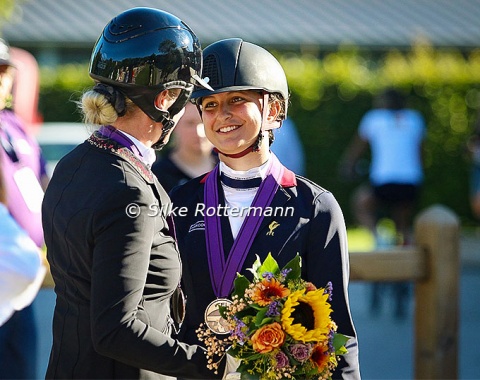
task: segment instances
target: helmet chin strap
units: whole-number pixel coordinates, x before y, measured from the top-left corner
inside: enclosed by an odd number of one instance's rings
[[[266,119],[267,121],[268,115],[268,102],[269,96],[268,92],[263,94],[263,99],[262,122],[262,126],[257,137],[257,138],[253,144],[244,150],[238,153],[234,154],[227,154],[221,151],[216,148],[212,149],[216,152],[230,158],[239,158],[243,157],[252,152],[258,152],[264,137],[263,132],[267,130],[265,124]]]
[[[215,152],[223,155],[230,158],[239,158],[243,157],[248,154],[254,151],[254,147],[256,143],[254,143],[249,147],[241,152],[234,154],[228,154],[221,151],[216,148],[213,148],[214,153]]]
[[[162,118],[161,122],[163,126],[162,129],[162,133],[160,137],[157,142],[152,145],[152,148],[156,150],[161,150],[166,144],[165,139],[171,129],[173,129],[175,125],[175,122],[171,119],[165,116],[162,116]]]

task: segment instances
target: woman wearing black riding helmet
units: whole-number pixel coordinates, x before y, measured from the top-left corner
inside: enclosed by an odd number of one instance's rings
[[[148,8],[134,8],[120,14],[107,24],[93,50],[89,74],[97,82],[94,88],[84,93],[80,105],[86,122],[101,126],[88,139],[60,161],[55,170],[44,199],[42,212],[48,260],[55,283],[56,301],[53,325],[53,343],[46,378],[95,378],[162,379],[185,376],[201,379],[216,377],[208,368],[204,351],[200,346],[182,344],[171,335],[181,321],[184,304],[179,289],[181,266],[169,210],[171,206],[169,198],[149,168],[155,157],[154,148],[159,148],[166,143],[176,121],[181,115],[201,71],[201,50],[196,35],[177,17],[159,10]]]
[[[319,287],[324,287],[329,282],[333,284],[332,319],[338,324],[338,332],[350,337],[347,344],[348,354],[342,357],[333,378],[359,379],[358,349],[355,330],[350,313],[348,297],[349,265],[346,230],[342,212],[333,195],[316,184],[287,170],[269,149],[272,129],[280,127],[286,116],[289,96],[286,77],[282,67],[272,54],[259,46],[237,39],[227,39],[213,43],[204,50],[203,77],[208,78],[213,90],[198,88],[191,94],[201,113],[207,137],[213,144],[219,155],[220,163],[213,171],[174,189],[171,195],[174,206],[182,210],[175,218],[179,247],[183,264],[182,282],[188,298],[186,320],[182,328],[182,339],[190,343],[198,342],[195,330],[204,322],[216,333],[225,333],[220,322],[214,320],[214,307],[223,298],[228,298],[237,272],[252,277],[246,268],[252,268],[257,254],[263,262],[270,251],[282,269],[299,252],[302,258],[303,278]],[[256,218],[245,212],[249,207],[273,210]]]

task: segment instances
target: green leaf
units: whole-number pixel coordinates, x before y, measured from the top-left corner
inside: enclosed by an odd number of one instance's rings
[[[297,254],[291,261],[286,264],[282,270],[287,269],[291,269],[291,271],[287,274],[286,279],[287,280],[299,279],[301,276],[301,267],[302,263],[301,261],[301,257],[298,252]]]
[[[228,350],[228,354],[232,356],[232,357],[239,358],[240,354],[240,352],[242,348],[241,346],[231,346]]]
[[[265,317],[266,313],[267,313],[268,309],[269,308],[265,307],[261,309],[260,309],[256,316],[255,323],[256,326],[258,327],[262,325],[262,322]]]
[[[227,313],[226,315],[227,307],[220,305],[219,306],[219,312],[222,318],[227,319]]]
[[[244,276],[238,274],[234,282],[234,290],[232,294],[238,296],[239,298],[243,298],[245,291],[249,286],[250,285],[250,281]]]
[[[271,317],[268,317],[263,319],[260,326],[267,325],[265,324],[270,324],[276,321],[276,319]]]
[[[240,311],[234,314],[240,319],[244,319],[242,318],[249,316],[252,318],[256,315],[257,311],[253,308],[251,306],[247,306],[247,307]]]
[[[262,276],[265,272],[271,273],[275,275],[277,275],[280,273],[280,269],[277,262],[276,261],[271,254],[272,253],[268,253],[268,254],[262,265],[257,269],[257,273],[260,279]]]
[[[241,376],[241,380],[258,380],[259,378],[259,376],[255,376],[247,373],[246,372],[242,372]]]
[[[251,308],[257,310],[257,311],[262,310],[266,307],[262,306],[261,306],[257,304],[252,304],[248,306]]]
[[[248,361],[251,361],[261,359],[263,356],[263,354],[255,352],[255,353],[249,355],[245,357]]]
[[[350,339],[346,336],[342,334],[336,333],[334,335],[333,341],[333,345],[335,350],[335,354],[342,355],[348,352],[347,351],[345,347],[346,342]]]

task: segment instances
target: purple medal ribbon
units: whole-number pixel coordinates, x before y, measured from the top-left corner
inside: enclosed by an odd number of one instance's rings
[[[225,259],[220,217],[219,215],[210,216],[204,215],[207,253],[208,259],[211,282],[215,295],[219,298],[228,296],[232,290],[236,275],[242,266],[259,229],[264,217],[262,212],[258,214],[255,212],[248,213],[231,248],[227,259]],[[255,210],[260,206],[262,210],[266,207],[269,206],[279,186],[280,179],[283,175],[284,168],[277,159],[275,155],[271,154],[271,158],[272,162],[267,176],[260,186],[252,203],[251,207]],[[218,164],[206,179],[205,188],[204,200],[206,208],[212,207],[216,208],[219,204],[218,199],[218,184],[217,180],[219,171]]]
[[[103,136],[111,139],[115,141],[121,145],[129,149],[133,152],[139,157],[143,157],[143,156],[133,141],[124,134],[119,131],[115,128],[110,125],[100,127],[99,131]]]

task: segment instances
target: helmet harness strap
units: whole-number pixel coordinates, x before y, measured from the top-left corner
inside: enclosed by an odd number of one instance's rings
[[[120,117],[125,115],[126,111],[126,105],[125,96],[122,91],[110,85],[102,83],[96,83],[93,89],[96,92],[106,97],[108,101],[114,108],[117,113]],[[162,148],[166,145],[165,139],[171,129],[175,126],[175,122],[171,119],[168,111],[162,111],[162,113],[157,121],[162,123],[162,133],[160,137],[157,142],[152,145],[152,148],[158,150]]]
[[[112,105],[119,116],[123,116],[126,112],[126,108],[125,97],[123,93],[117,89],[112,86],[102,83],[96,83],[92,90],[104,96],[108,101]]]
[[[169,132],[175,125],[175,124],[174,120],[170,119],[168,114],[168,112],[166,116],[162,116],[162,120],[158,120],[162,123],[163,127],[162,128],[162,133],[160,137],[157,142],[152,145],[152,148],[158,150],[162,148],[166,145],[165,139]]]

